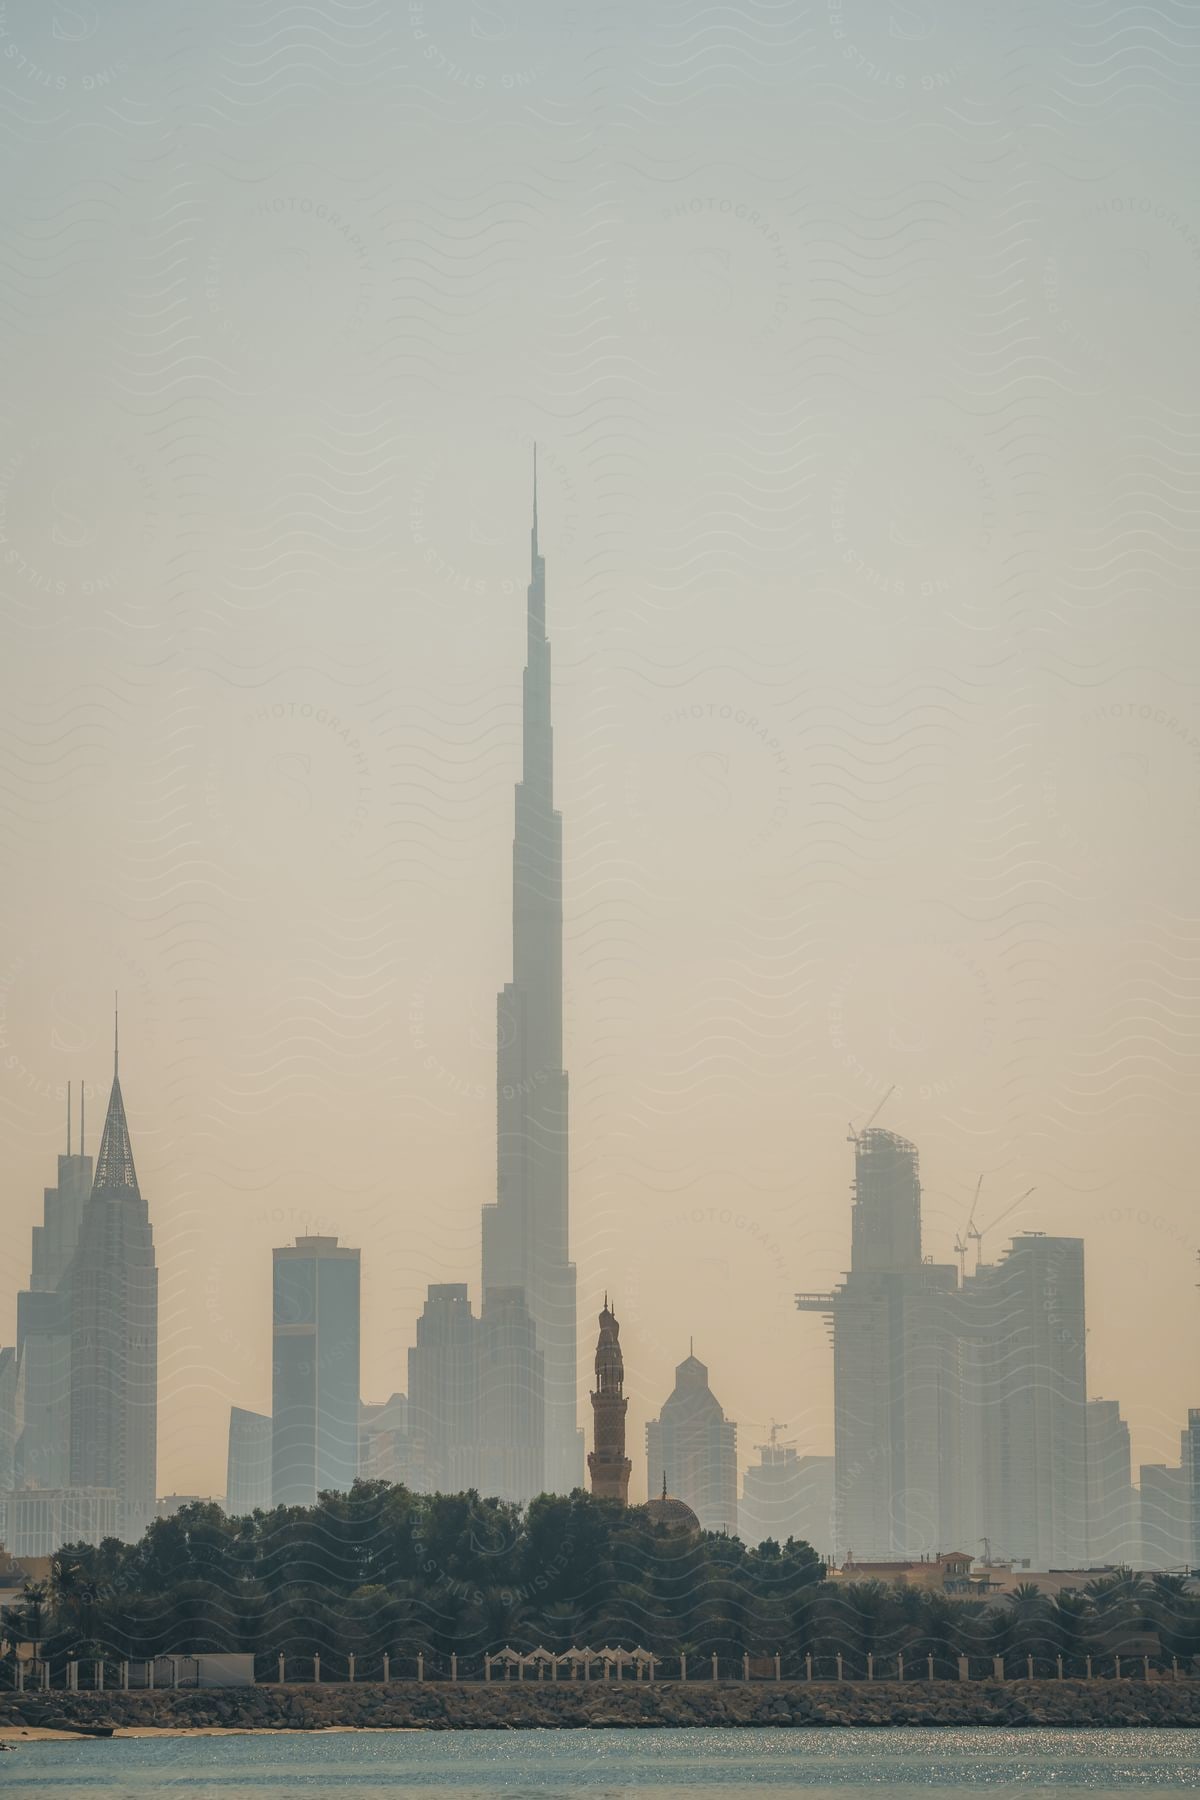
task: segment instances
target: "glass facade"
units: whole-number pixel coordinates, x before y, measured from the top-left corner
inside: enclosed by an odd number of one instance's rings
[[[360,1369],[360,1251],[338,1246],[337,1238],[309,1237],[273,1252],[273,1364],[272,1503],[310,1506],[322,1490],[348,1491],[357,1473]]]

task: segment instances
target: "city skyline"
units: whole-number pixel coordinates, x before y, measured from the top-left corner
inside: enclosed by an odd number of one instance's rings
[[[864,1203],[851,1211],[851,1276],[856,1266],[856,1257],[863,1258],[863,1268],[887,1271],[904,1268],[921,1269],[927,1287],[929,1277],[939,1278],[943,1296],[970,1296],[986,1280],[995,1286],[1003,1280],[1005,1267],[1021,1245],[1033,1248],[1046,1240],[1046,1231],[1031,1226],[1010,1237],[1006,1248],[994,1251],[995,1260],[983,1262],[983,1233],[971,1230],[969,1219],[975,1215],[973,1205],[966,1229],[974,1244],[976,1263],[970,1276],[966,1269],[967,1242],[956,1235],[954,1250],[961,1267],[956,1273],[949,1257],[939,1268],[934,1258],[922,1253],[921,1188],[916,1159],[916,1147],[889,1131],[870,1127],[850,1134],[859,1164],[859,1186]],[[21,1295],[22,1306],[28,1301],[27,1323],[20,1329],[27,1342],[39,1330],[62,1333],[64,1328],[56,1316],[43,1325],[33,1304],[39,1300],[38,1283],[51,1292],[69,1267],[73,1244],[82,1224],[85,1200],[93,1193],[92,1158],[83,1154],[83,1117],[79,1127],[80,1151],[58,1156],[58,1187],[46,1189],[47,1203],[44,1223],[32,1227],[34,1292]],[[476,1447],[492,1441],[482,1423],[489,1415],[496,1416],[501,1405],[498,1389],[490,1407],[485,1403],[479,1374],[471,1376],[471,1401],[461,1423],[451,1428],[451,1439],[463,1447],[456,1461],[429,1468],[422,1484],[430,1491],[468,1485],[514,1497],[526,1497],[539,1490],[535,1483],[521,1476],[515,1483],[505,1478],[495,1460],[501,1453],[498,1439],[491,1453],[491,1484],[486,1449],[476,1455]],[[55,1374],[53,1350],[44,1375],[38,1362],[33,1364],[35,1382],[47,1384],[47,1398],[39,1402],[34,1388],[34,1408],[26,1398],[24,1425],[32,1446],[27,1479],[40,1488],[73,1485],[68,1481],[70,1454],[64,1442],[56,1462],[53,1444],[47,1453],[39,1448],[40,1415],[53,1416],[56,1400],[69,1385],[69,1371],[64,1367]],[[119,1190],[126,1186],[141,1204],[119,1079],[116,1074],[100,1143],[105,1155],[106,1182],[111,1179]],[[896,1204],[895,1178],[886,1169],[882,1179],[864,1182],[862,1156],[869,1147],[878,1161],[880,1146],[899,1146],[904,1155],[911,1155],[912,1167],[906,1178],[913,1192],[909,1208]],[[298,1255],[304,1246],[313,1246],[312,1255],[332,1254],[353,1259],[355,1270],[354,1357],[358,1356],[358,1273],[361,1248],[340,1246],[336,1236],[301,1233],[293,1245],[273,1246],[271,1253],[278,1273],[281,1258]],[[476,1336],[486,1331],[487,1321],[476,1318],[470,1307],[471,1282],[432,1285],[427,1295],[425,1309],[428,1316],[430,1300],[452,1297]],[[920,1445],[916,1460],[925,1468],[944,1465],[951,1483],[958,1479],[953,1470],[960,1447],[942,1445],[935,1430],[927,1445]],[[874,1496],[872,1504],[886,1504],[886,1493],[875,1480],[881,1442],[878,1425],[867,1425],[864,1442],[867,1446],[868,1489]],[[800,1452],[809,1460],[820,1461],[831,1457],[838,1430],[836,1403],[825,1436],[801,1441]],[[913,1330],[924,1364],[937,1355],[938,1334],[944,1327],[922,1314]],[[822,1313],[832,1318],[842,1289],[830,1296],[800,1291],[795,1297],[800,1311]],[[878,1366],[870,1331],[862,1329],[860,1323],[846,1338],[855,1356],[866,1356],[868,1373]],[[1102,1410],[1123,1407],[1122,1399],[1109,1400],[1085,1391],[1081,1376],[1080,1398],[1086,1398],[1089,1414],[1099,1418]],[[955,1512],[948,1512],[948,1529],[935,1529],[933,1536],[939,1544],[957,1536],[966,1540],[970,1533],[965,1530],[954,1531]],[[929,1366],[915,1383],[916,1392],[933,1392],[939,1388]],[[760,1465],[754,1465],[745,1446],[736,1455],[739,1479]],[[269,1426],[272,1412],[260,1415],[233,1403],[232,1413],[247,1421],[261,1417]],[[1081,1298],[1073,1341],[1082,1342],[1082,1260],[1077,1280]],[[860,1541],[872,1542],[872,1554],[883,1554],[884,1541],[873,1543],[871,1532],[860,1524],[857,1531]],[[1008,1319],[1011,1303],[1002,1296],[991,1302],[994,1311]],[[1125,1440],[1125,1456],[1129,1456],[1130,1422],[1122,1411],[1119,1422]],[[502,1359],[492,1354],[493,1381],[504,1383]],[[399,1368],[382,1374],[382,1385],[394,1385],[404,1371]],[[692,1365],[704,1370],[692,1353],[675,1370],[676,1377]],[[511,1447],[523,1469],[530,1455],[517,1442]],[[229,1420],[220,1448],[222,1460],[230,1456]],[[413,1383],[413,1349],[409,1347],[407,1372],[410,1402]],[[908,1548],[901,1537],[885,1546],[888,1551],[903,1554]],[[68,1241],[64,1244],[63,1205],[70,1209],[74,1224],[66,1227]],[[656,1410],[652,1395],[646,1405],[646,1427],[657,1423],[650,1415]],[[1094,1476],[1080,1464],[1079,1481],[1086,1487]],[[902,1368],[895,1365],[891,1379],[909,1385]],[[658,1488],[647,1478],[646,1498],[653,1498]],[[835,1532],[835,1540],[846,1549],[846,1532]],[[370,1396],[360,1377],[361,1398],[364,1405]],[[72,1129],[68,1100],[67,1141],[70,1146]],[[510,1290],[497,1289],[496,1298],[502,1302]],[[1161,1463],[1155,1462],[1151,1467],[1169,1466],[1169,1451]],[[1184,1429],[1184,1455],[1192,1440]],[[896,1337],[891,1326],[884,1335],[891,1341]],[[471,1357],[480,1355],[472,1337]],[[268,1391],[270,1387],[270,1358],[266,1366]],[[421,1344],[419,1323],[413,1343]],[[520,1304],[520,1290],[511,1290],[514,1299]],[[897,1150],[888,1148],[887,1154],[894,1162]],[[850,1458],[860,1464],[863,1455],[856,1453]],[[1197,1409],[1188,1409],[1189,1426]],[[1131,1466],[1136,1471],[1140,1460],[1133,1456]],[[573,1485],[585,1485],[583,1474]],[[1056,1549],[1060,1557],[1065,1554],[1061,1543]],[[1177,1440],[1180,1428],[1177,1424],[1172,1435]],[[582,1425],[578,1431],[581,1442],[585,1435]],[[45,1470],[40,1461],[49,1454]],[[962,1328],[955,1322],[952,1335]],[[219,1493],[215,1484],[206,1491]],[[836,1353],[830,1367],[836,1371]],[[920,1495],[920,1502],[927,1503],[928,1496]],[[168,1491],[160,1479],[158,1488]],[[928,1554],[927,1547],[915,1554]]]
[[[1168,1569],[1200,1561],[1200,1408],[1189,1409],[1176,1464],[1141,1465],[1135,1487],[1128,1426],[1115,1402],[1086,1398],[1084,1242],[1026,1229],[992,1263],[983,1261],[981,1229],[956,1239],[958,1270],[923,1253],[920,1154],[911,1142],[872,1123],[879,1107],[854,1143],[851,1271],[833,1294],[797,1293],[797,1308],[831,1320],[834,1374],[834,1455],[799,1455],[774,1424],[739,1492],[736,1422],[725,1417],[693,1348],[675,1370],[675,1388],[646,1428],[648,1496],[660,1495],[710,1531],[804,1531],[825,1556],[875,1566],[940,1558],[947,1544],[978,1546],[1012,1568],[1080,1568],[1123,1560]],[[426,1494],[472,1488],[520,1503],[580,1484],[545,1476],[542,1356],[521,1288],[491,1287],[477,1319],[465,1284],[431,1285],[409,1362],[409,1394],[370,1404],[360,1397],[360,1250],[310,1234],[272,1251],[273,1406],[269,1417],[232,1407],[227,1442],[228,1495],[234,1506],[311,1505],[325,1488],[345,1491],[359,1475],[401,1481]],[[58,1186],[45,1192],[43,1224],[33,1227],[30,1291],[21,1295],[18,1344],[0,1359],[0,1492],[9,1488],[6,1531],[18,1546],[39,1552],[62,1532],[134,1539],[152,1517],[179,1501],[156,1495],[157,1269],[119,1081],[119,1025],[114,1015],[113,1081],[94,1176],[91,1157],[72,1153],[70,1102]],[[626,1499],[624,1363],[606,1293],[595,1360],[593,1453],[587,1459],[592,1489]]]
[[[536,485],[531,538],[531,575],[526,600],[526,664],[522,695],[521,772],[517,787],[516,829],[512,841],[513,980],[501,994],[494,1033],[484,1035],[471,1026],[472,1051],[494,1044],[496,1090],[503,1111],[506,1095],[518,1102],[517,1115],[507,1128],[501,1123],[498,1145],[502,1193],[505,1133],[510,1143],[531,1142],[544,1147],[558,1137],[559,1146],[530,1191],[540,1183],[551,1209],[548,1218],[557,1213],[556,1241],[561,1243],[566,1236],[566,1172],[562,1156],[565,1140],[566,1081],[562,1040],[563,980],[559,942],[562,930],[562,825],[554,804],[549,652],[545,626],[545,559],[539,548]],[[826,1382],[820,1363],[812,1357],[810,1340],[802,1385],[805,1396],[798,1405],[795,1396],[796,1379],[786,1371],[798,1352],[795,1341],[776,1345],[768,1374],[749,1386],[743,1377],[740,1404],[730,1412],[744,1423],[743,1443],[765,1433],[766,1421],[785,1411],[791,1416],[809,1406],[809,1416],[800,1426],[802,1447],[807,1453],[824,1454],[829,1448],[828,1416],[818,1402],[810,1405],[807,1396],[817,1396]],[[794,1290],[799,1283],[779,1240],[771,1235],[748,1201],[711,1209],[695,1208],[683,1214],[687,1237],[704,1239],[710,1235],[734,1241],[736,1254],[721,1263],[724,1278],[734,1282],[741,1268],[761,1271],[763,1255],[771,1266],[772,1286]],[[438,1087],[458,1106],[467,1101],[477,1113],[485,1090],[470,1088],[459,1079],[446,1080],[449,1071],[430,1047],[432,1027],[428,1011],[428,982],[411,997],[406,1019],[411,1047],[427,1073],[432,1073]],[[999,1207],[994,1195],[997,1171],[985,1171],[987,1190],[983,1213],[978,1212],[983,1175],[977,1178],[969,1207],[963,1194],[964,1212],[954,1234],[955,1255],[964,1248],[963,1231],[981,1255],[984,1230],[994,1232],[998,1224],[1011,1217],[1014,1204]],[[1123,1396],[1137,1444],[1133,1465],[1167,1463],[1175,1453],[1172,1442],[1179,1425],[1167,1415],[1156,1431]],[[330,1206],[312,1215],[298,1206],[289,1209],[296,1235],[338,1235],[340,1210]],[[489,1261],[500,1276],[506,1275],[509,1262],[525,1282],[534,1279],[532,1267],[522,1274],[514,1260],[487,1249],[488,1221],[493,1220],[493,1245],[500,1243],[495,1234],[504,1208],[486,1200],[482,1203],[485,1226],[485,1272]],[[883,1107],[912,1109],[913,1097],[900,1082],[882,1086],[883,1078],[872,1077],[873,1088],[883,1090],[877,1100],[872,1092],[872,1118]],[[843,1049],[848,1005],[840,991],[830,1010],[830,1048],[835,1062]],[[650,1420],[658,1402],[649,1385],[640,1392],[631,1391],[631,1430],[637,1430]],[[219,1467],[226,1432],[219,1423],[210,1449],[199,1451],[194,1441],[189,1451],[193,1475],[206,1461]],[[368,1378],[366,1397],[381,1399],[397,1385],[402,1364],[378,1363],[377,1397]],[[532,1473],[496,1475],[500,1490],[521,1498],[539,1485]],[[559,1124],[548,1130],[548,1117],[536,1118],[528,1112],[528,1096],[551,1094]],[[558,1252],[558,1264],[566,1281],[567,1313],[574,1310],[574,1267]],[[197,1479],[178,1479],[164,1484],[182,1491],[215,1490],[219,1482]],[[510,1235],[514,1243],[527,1242],[530,1234],[519,1220],[519,1208],[509,1205]],[[207,1315],[223,1318],[222,1296],[209,1285],[203,1296]],[[249,1410],[263,1406],[267,1396],[242,1390],[230,1402]],[[534,942],[550,947],[546,973],[539,973],[527,947]],[[652,1348],[650,1361],[660,1366],[674,1355],[673,1348],[660,1337]],[[349,731],[338,718],[321,716],[318,708],[318,724],[345,739]],[[807,1162],[816,1140],[809,1135],[796,1145],[797,1162]],[[585,1390],[580,1375],[581,1347],[576,1333],[576,1400],[581,1401]],[[626,1290],[637,1295],[641,1268],[626,1269]],[[237,1333],[253,1336],[258,1328],[249,1314],[238,1320]],[[54,1043],[65,1044],[72,1033],[63,1030],[61,1016],[55,1013]],[[1136,1226],[1141,1218],[1140,1210],[1130,1206],[1107,1222],[1118,1223],[1125,1215]],[[526,1044],[519,1021],[528,1016],[534,1018],[533,1037]],[[892,1030],[892,1055],[898,1061],[904,1038]],[[530,1382],[544,1383],[544,1370],[530,1365]],[[240,1358],[243,1381],[247,1370],[259,1366],[255,1358]],[[504,1281],[496,1292],[520,1293],[520,1284]],[[663,1288],[668,1304],[678,1295],[678,1283]],[[761,1383],[775,1382],[775,1396],[764,1397]],[[583,1225],[585,1234],[593,1232],[596,1220],[585,1214]],[[834,1208],[827,1204],[822,1215],[823,1227],[833,1218]],[[1044,1219],[1040,1195],[1036,1214],[1026,1207],[1026,1216]],[[185,1282],[175,1292],[186,1305],[189,1291]],[[474,1260],[464,1255],[460,1268],[469,1274]],[[653,1233],[655,1221],[643,1217],[638,1224]],[[472,1281],[467,1286],[483,1300],[482,1285]],[[529,1450],[519,1468],[533,1470]],[[1036,1181],[1016,1204],[1019,1208],[1038,1185]],[[694,709],[685,708],[675,716],[688,721]],[[534,1075],[526,1079],[516,1068],[533,1067]],[[490,1466],[499,1470],[498,1449],[494,1448]],[[651,1317],[645,1305],[630,1318]],[[349,744],[352,756],[360,755],[355,738]],[[736,1124],[732,1116],[726,1128],[732,1139]],[[548,1186],[547,1177],[556,1162],[559,1169]],[[610,1278],[616,1281],[621,1273],[619,1260]],[[736,1346],[728,1352],[731,1365],[736,1361]],[[229,1330],[220,1333],[220,1341],[229,1342]],[[749,1456],[743,1451],[742,1466],[749,1466]],[[86,1084],[80,1083],[81,1109]],[[509,1331],[506,1341],[511,1345],[517,1341]],[[659,1295],[646,1295],[652,1306]],[[944,1252],[947,1274],[951,1258]],[[515,588],[513,581],[506,580],[504,588]],[[1035,1166],[1024,1173],[1043,1173]],[[982,1228],[973,1227],[977,1214]],[[947,1228],[943,1204],[943,1234]],[[691,1321],[685,1316],[681,1322],[685,1328]],[[499,1417],[494,1405],[489,1415]],[[300,707],[301,714],[315,709]],[[521,918],[528,920],[522,933]],[[972,978],[978,973],[968,965]],[[1006,1185],[1004,1200],[1012,1189]],[[758,721],[746,720],[747,728]],[[577,1461],[582,1475],[582,1456]],[[4,990],[6,1007],[9,989]]]

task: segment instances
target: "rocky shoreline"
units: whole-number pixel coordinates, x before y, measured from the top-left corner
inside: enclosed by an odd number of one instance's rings
[[[1200,1727],[1200,1681],[1077,1681],[854,1683],[761,1682],[679,1683],[425,1683],[271,1686],[235,1690],[25,1694],[0,1696],[0,1735],[101,1722],[136,1731],[383,1729],[457,1730],[809,1726],[917,1726]]]

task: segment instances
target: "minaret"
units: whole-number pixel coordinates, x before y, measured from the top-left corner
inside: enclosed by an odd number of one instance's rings
[[[554,806],[550,647],[546,632],[545,561],[539,550],[535,450],[530,582],[527,591],[527,660],[524,674],[522,776],[516,788],[513,860],[513,977],[498,997],[497,1112],[497,1201],[483,1210],[482,1269],[485,1307],[489,1289],[520,1290],[535,1327],[544,1368],[544,1480],[535,1485],[564,1494],[582,1481],[582,1439],[576,1411],[576,1280],[568,1243],[568,1079],[563,1067],[562,904],[562,820]]]
[[[593,1494],[598,1498],[612,1498],[626,1506],[632,1464],[625,1454],[625,1420],[628,1402],[623,1393],[623,1358],[619,1342],[619,1323],[609,1306],[607,1294],[599,1318],[600,1328],[595,1359],[596,1388],[591,1394],[594,1422],[594,1448],[587,1458]]]
[[[156,1489],[158,1302],[155,1256],[147,1205],[140,1195],[120,1081],[118,1028],[114,1018],[114,1075],[90,1199],[84,1207],[77,1249],[69,1276],[71,1344],[70,1425],[70,1484],[75,1487],[116,1490],[119,1533],[129,1542],[139,1536],[154,1516]]]

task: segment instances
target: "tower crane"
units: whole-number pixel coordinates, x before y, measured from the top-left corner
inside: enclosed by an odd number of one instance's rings
[[[769,1429],[769,1442],[765,1444],[755,1444],[755,1448],[761,1451],[774,1451],[779,1445],[779,1433],[788,1428],[787,1422],[781,1422],[771,1419]],[[795,1443],[795,1440],[784,1440],[784,1446]]]
[[[857,1144],[861,1138],[872,1125],[885,1104],[895,1090],[895,1083],[887,1091],[879,1102],[862,1128],[856,1131],[852,1121],[848,1125],[848,1134],[847,1141]]]
[[[972,1233],[973,1223],[984,1176],[982,1172],[978,1179],[968,1220],[965,1228],[966,1236],[956,1235],[954,1248],[960,1264],[960,1285],[965,1279],[966,1257],[968,1253],[968,1241]]]
[[[1006,1218],[1036,1190],[1036,1183],[1015,1200],[982,1231],[972,1226],[968,1226],[966,1236],[975,1240],[976,1248],[975,1272],[978,1273],[982,1258],[982,1241],[985,1231],[989,1231]]]

